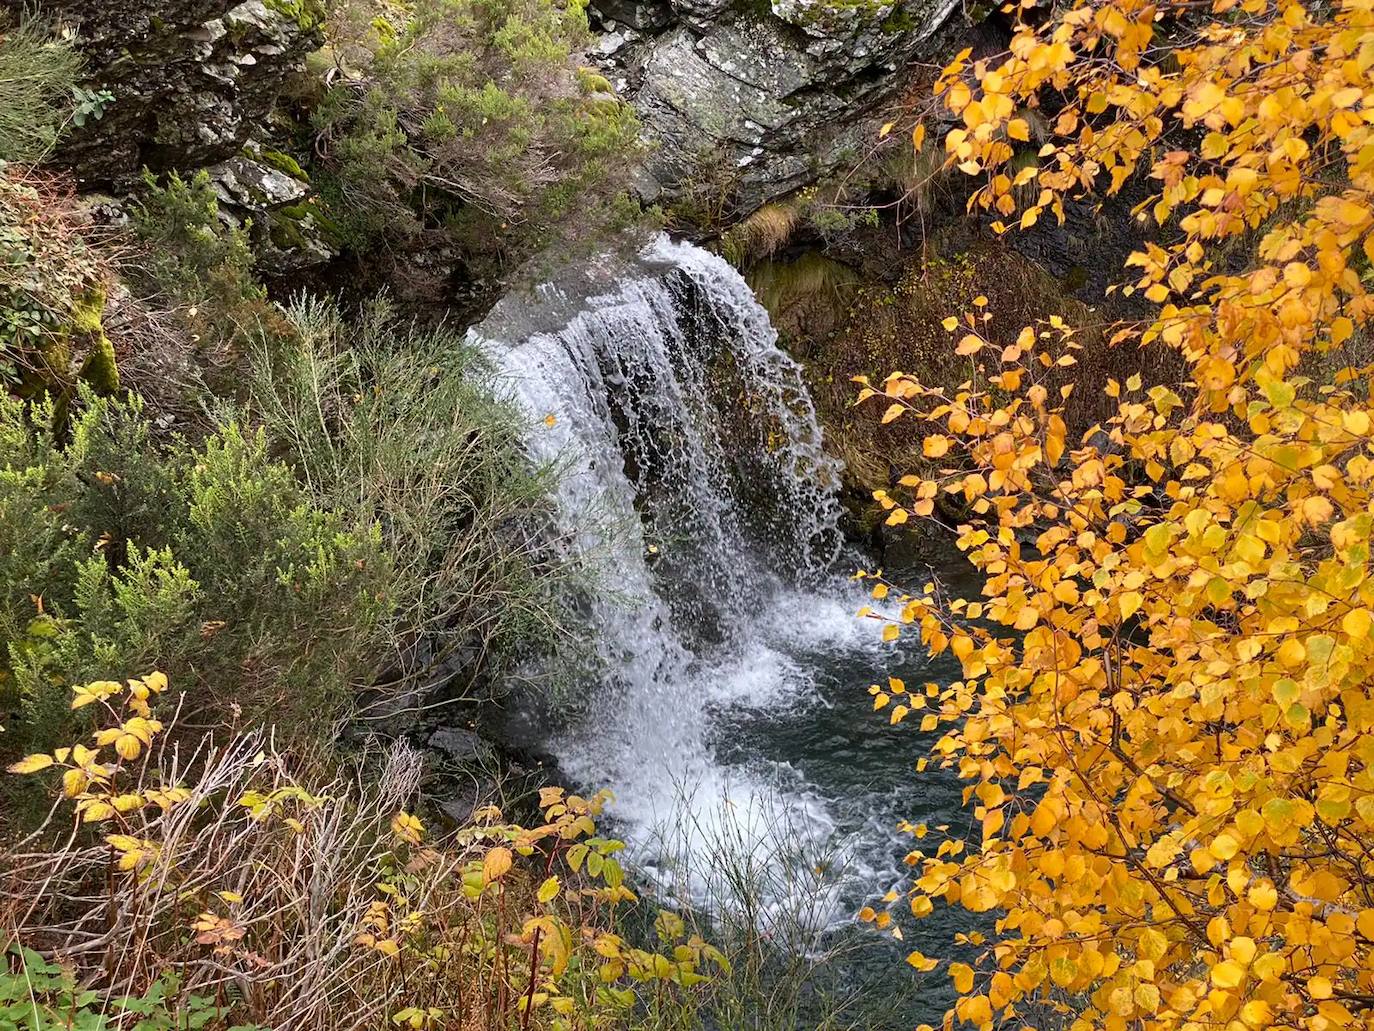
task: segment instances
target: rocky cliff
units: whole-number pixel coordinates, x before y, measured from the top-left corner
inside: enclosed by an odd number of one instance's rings
[[[84,186],[124,185],[143,169],[192,168],[214,164],[237,154],[249,138],[265,126],[285,82],[301,65],[305,55],[319,44],[320,0],[66,0],[45,0],[42,15],[75,32],[89,69],[89,85],[114,95],[98,120],[91,120],[70,138],[56,158],[73,169]],[[17,13],[32,5],[26,0],[0,0],[0,8]]]
[[[596,53],[620,89],[632,96],[654,146],[642,191],[647,197],[672,202],[702,190],[729,194],[731,214],[744,214],[775,197],[790,193],[855,156],[871,131],[875,107],[903,86],[912,61],[935,52],[940,30],[956,7],[954,0],[773,0],[772,4],[737,0],[592,0],[603,31]]]

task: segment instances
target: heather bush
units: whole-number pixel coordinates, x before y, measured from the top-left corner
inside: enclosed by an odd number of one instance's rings
[[[160,178],[145,174],[145,189],[131,220],[138,245],[123,264],[123,272],[135,294],[172,324],[173,348],[182,364],[194,365],[202,382],[193,385],[222,396],[235,397],[242,380],[245,355],[260,341],[289,332],[276,306],[269,302],[266,290],[253,273],[254,257],[249,238],[250,224],[240,225],[224,217],[208,173],[203,170],[186,179],[173,172]]]
[[[604,78],[581,66],[578,55],[589,39],[584,3],[571,0],[418,0],[398,22],[393,7],[352,0],[335,10],[329,34],[343,70],[314,114],[324,174],[317,176],[334,218],[354,250],[413,237],[423,229],[441,229],[473,260],[506,264],[556,240],[566,240],[625,223],[634,213],[625,191],[639,148],[637,119]]]

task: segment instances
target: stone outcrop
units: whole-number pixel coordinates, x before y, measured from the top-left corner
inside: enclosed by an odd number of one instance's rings
[[[90,120],[65,143],[58,156],[87,185],[124,185],[136,177],[145,166],[155,170],[204,167],[234,156],[253,132],[260,133],[286,80],[302,66],[304,56],[318,45],[318,0],[44,0],[42,14],[74,30],[88,62],[91,89],[106,89],[115,96],[98,120]],[[0,8],[21,11],[28,0],[0,0]]]
[[[937,34],[956,6],[951,0],[900,0],[894,3],[835,0],[773,0],[770,7],[739,0],[592,0],[606,34],[594,54],[633,100],[655,149],[648,162],[649,180],[640,188],[647,198],[673,202],[704,188],[732,194],[734,213],[741,214],[810,182],[841,164],[871,135],[875,108],[903,84],[911,61],[938,49]]]
[[[266,277],[281,277],[321,265],[336,257],[339,250],[321,215],[307,175],[291,158],[250,142],[242,153],[206,169],[219,202],[221,216],[249,229],[257,270]]]

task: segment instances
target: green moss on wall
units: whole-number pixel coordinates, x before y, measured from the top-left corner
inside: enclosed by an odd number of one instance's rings
[[[269,10],[295,21],[302,30],[310,31],[324,24],[327,12],[323,0],[264,0],[264,4]]]
[[[119,376],[114,348],[105,331],[103,322],[106,294],[103,288],[95,288],[77,300],[73,306],[70,332],[77,350],[86,354],[78,376],[99,394],[112,395],[119,390]]]
[[[308,173],[295,158],[285,153],[269,149],[263,149],[256,155],[256,159],[302,182],[310,183],[310,177]]]

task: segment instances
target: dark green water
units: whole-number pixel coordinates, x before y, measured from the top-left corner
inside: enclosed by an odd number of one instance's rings
[[[952,772],[932,767],[917,774],[916,762],[929,752],[939,732],[921,733],[917,718],[892,727],[886,710],[874,712],[868,688],[895,675],[911,686],[932,682],[946,684],[959,677],[958,663],[948,654],[931,660],[915,640],[880,647],[793,649],[791,656],[813,688],[778,706],[723,710],[715,716],[711,741],[721,763],[782,769],[822,798],[834,825],[828,832],[836,863],[838,912],[820,942],[816,980],[822,991],[853,999],[843,1012],[853,1026],[896,1028],[938,1023],[955,998],[942,967],[928,974],[918,973],[904,962],[912,948],[942,959],[967,953],[953,942],[957,933],[976,929],[967,912],[938,910],[921,920],[913,918],[903,892],[911,871],[902,861],[915,841],[897,829],[902,820],[935,828],[946,824],[954,837],[976,834],[969,812],[961,807],[961,784]],[[894,581],[918,589],[934,577],[951,596],[977,597],[978,581],[950,541],[933,538],[922,541],[916,558],[903,568],[886,571]],[[904,937],[899,941],[858,922],[855,915],[865,906],[888,910]],[[931,852],[939,836],[932,833],[919,844]],[[899,894],[895,903],[882,900],[890,889]]]

